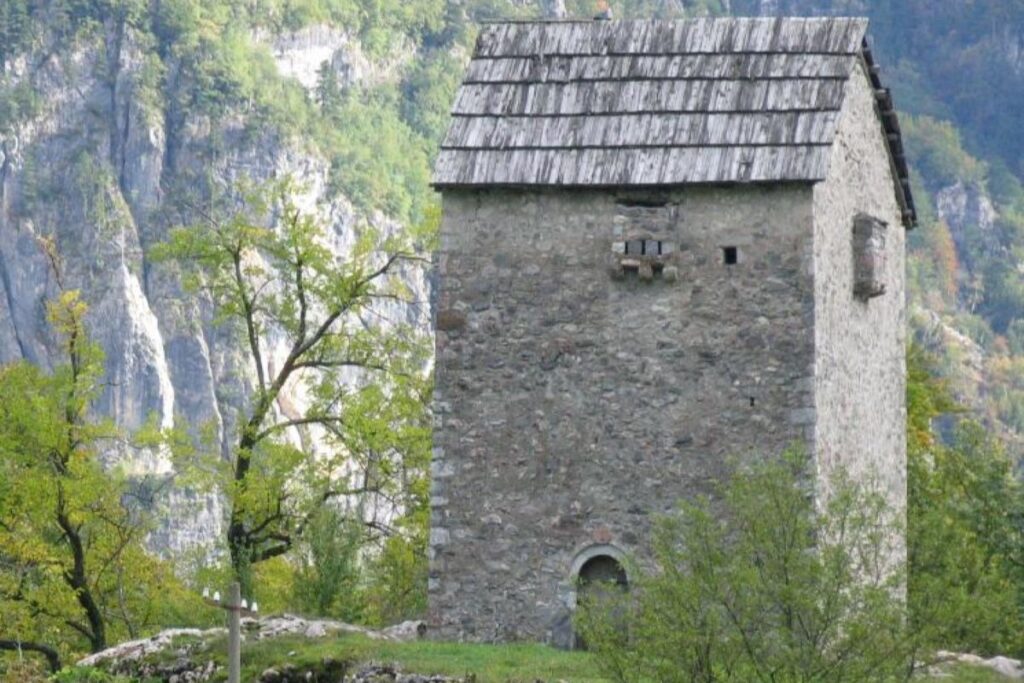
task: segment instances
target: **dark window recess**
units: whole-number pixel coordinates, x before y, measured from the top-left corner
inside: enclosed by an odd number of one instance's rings
[[[631,240],[624,243],[624,254],[636,256],[640,255],[645,256],[659,256],[667,253],[664,243],[660,240]]]
[[[738,248],[733,246],[723,247],[723,262],[727,265],[734,265],[738,263]]]

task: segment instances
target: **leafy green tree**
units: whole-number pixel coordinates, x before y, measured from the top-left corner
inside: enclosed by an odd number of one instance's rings
[[[237,428],[227,461],[216,464],[217,480],[230,505],[230,515],[226,539],[234,573],[249,591],[251,565],[289,553],[322,506],[333,500],[372,495],[392,500],[401,510],[404,478],[422,475],[428,458],[430,431],[425,410],[430,385],[426,373],[430,347],[414,325],[388,319],[387,308],[410,302],[402,270],[420,266],[414,250],[416,231],[384,237],[366,228],[350,253],[339,257],[329,248],[323,224],[298,209],[290,199],[294,187],[287,181],[268,187],[240,187],[239,203],[232,209],[195,207],[204,220],[194,226],[175,229],[156,257],[176,259],[185,269],[185,288],[210,297],[218,323],[240,338],[251,386],[240,409],[224,404],[225,414],[237,410]],[[286,388],[304,391],[306,405],[287,403]],[[418,468],[420,475],[409,475],[408,468]]]
[[[680,513],[660,520],[653,538],[653,566],[631,568],[631,594],[603,591],[600,601],[582,606],[578,629],[607,672],[616,681],[714,682],[723,681],[878,681],[910,679],[913,669],[914,640],[905,628],[902,573],[891,566],[891,540],[899,529],[886,515],[885,500],[849,483],[839,483],[828,501],[819,504],[808,492],[806,459],[793,452],[735,473],[723,487],[720,501],[703,500],[683,506]]]
[[[95,419],[89,411],[101,388],[103,357],[98,347],[87,338],[83,323],[86,307],[75,290],[64,291],[48,306],[49,319],[59,339],[64,362],[49,373],[24,361],[0,367],[0,614],[0,650],[38,652],[45,656],[52,670],[58,668],[62,654],[103,650],[114,637],[136,634],[152,615],[153,584],[163,579],[159,563],[145,554],[142,541],[148,529],[146,517],[127,501],[131,483],[120,471],[104,468],[100,456],[125,438],[110,421]]]
[[[361,515],[355,520],[333,505],[326,505],[313,515],[297,548],[293,589],[296,606],[304,613],[337,617],[349,622],[358,621],[362,616],[362,603],[360,555],[366,534]]]
[[[427,606],[427,587],[428,563],[426,554],[429,513],[424,504],[411,506],[411,512],[400,521],[400,529],[386,538],[379,553],[373,555],[365,572],[368,578],[366,593],[366,622],[381,626],[409,619],[420,618],[425,614]]]
[[[929,357],[913,346],[908,355],[908,539],[909,571],[908,594],[911,620],[925,642],[935,647],[990,653],[1024,653],[1024,622],[1021,611],[1024,601],[1024,495],[1013,473],[1012,463],[998,443],[979,424],[965,419],[956,427],[952,443],[945,444],[935,436],[932,424],[937,418],[960,411],[943,382],[932,375]]]

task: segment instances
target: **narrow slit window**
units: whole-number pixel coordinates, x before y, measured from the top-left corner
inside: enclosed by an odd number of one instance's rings
[[[734,246],[723,247],[723,262],[727,265],[734,265],[738,263],[738,248]]]

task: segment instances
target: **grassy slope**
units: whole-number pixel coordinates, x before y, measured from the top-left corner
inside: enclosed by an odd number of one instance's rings
[[[358,665],[373,663],[397,665],[400,670],[423,675],[442,675],[467,678],[478,683],[524,683],[565,681],[575,683],[611,683],[611,679],[602,675],[593,656],[584,652],[567,652],[536,644],[489,645],[425,642],[398,643],[373,640],[360,635],[348,634],[315,639],[298,636],[289,636],[243,644],[243,681],[255,681],[267,669],[292,665],[301,671],[320,667],[327,659]],[[1008,679],[988,669],[957,664],[945,670],[949,676],[935,679],[950,683],[1003,683]],[[212,641],[203,655],[221,664],[220,681],[226,676],[225,640]]]
[[[426,675],[473,676],[478,683],[532,682],[537,680],[594,683],[609,681],[601,675],[593,658],[586,653],[560,651],[538,644],[472,645],[423,641],[406,643],[375,641],[359,635],[343,635],[311,640],[302,636],[277,638],[243,645],[243,680],[256,680],[265,669],[291,664],[299,668],[319,666],[326,658],[358,664],[373,662],[398,665],[402,670]],[[212,658],[223,663],[226,644],[222,640],[211,643]]]

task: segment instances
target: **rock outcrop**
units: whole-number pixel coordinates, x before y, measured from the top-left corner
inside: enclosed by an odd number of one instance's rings
[[[980,266],[1002,249],[998,232],[995,228],[998,215],[991,200],[984,190],[976,185],[959,182],[953,185],[942,189],[935,195],[936,207],[939,218],[948,225],[958,253],[972,269]]]
[[[944,664],[957,663],[991,670],[1011,680],[1024,680],[1024,664],[1019,660],[1001,656],[986,658],[971,654],[942,651],[937,651],[936,656],[940,663],[930,668],[929,673],[935,678],[948,678],[949,674],[945,670]]]
[[[80,660],[78,666],[100,668],[108,672],[138,679],[166,681],[170,683],[186,683],[212,680],[222,674],[220,660],[213,657],[212,647],[222,642],[227,630],[223,628],[207,629],[168,629],[148,638],[125,642]],[[405,642],[422,638],[425,630],[423,622],[408,621],[384,629],[376,630],[327,619],[307,619],[288,614],[256,619],[242,619],[243,640],[252,642],[287,636],[297,636],[316,639],[348,634],[358,634],[374,640]],[[311,664],[282,663],[266,669],[258,680],[267,683],[287,683],[293,681],[362,681],[412,683],[445,683],[459,679],[404,673],[393,665],[352,662],[325,656],[321,661]]]

